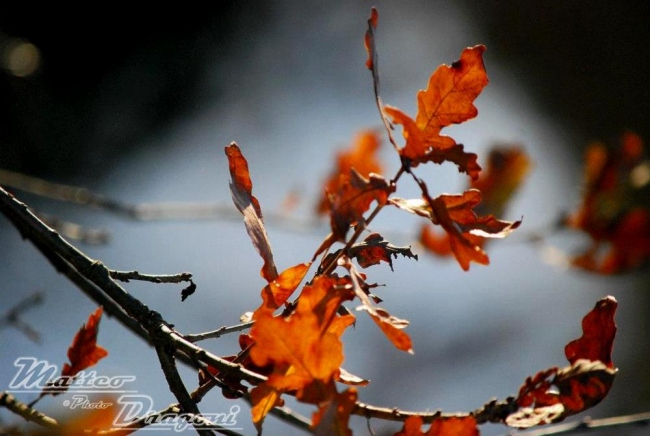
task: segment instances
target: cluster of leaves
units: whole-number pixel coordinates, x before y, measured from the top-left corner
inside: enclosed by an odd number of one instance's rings
[[[613,366],[611,354],[616,328],[613,318],[618,304],[611,296],[599,301],[591,312],[584,317],[582,322],[583,334],[580,338],[568,343],[565,348],[565,354],[571,365],[563,368],[554,367],[541,371],[534,376],[527,379],[521,388],[515,400],[516,409],[504,418],[504,423],[515,428],[526,428],[560,421],[568,416],[578,413],[599,403],[607,394],[611,387],[616,370]],[[422,417],[412,416],[406,420],[402,429],[396,436],[437,436],[448,435],[475,436],[479,434],[475,417],[471,415],[446,418],[434,421],[426,432],[422,431]]]
[[[609,148],[604,144],[599,142],[591,144],[587,149],[585,158],[584,189],[581,206],[563,222],[567,227],[580,230],[587,233],[591,237],[592,245],[581,254],[572,259],[573,265],[594,272],[605,274],[624,273],[638,268],[650,261],[650,162],[645,154],[643,139],[631,132],[627,132],[622,135],[618,148]]]
[[[484,238],[505,237],[522,223],[498,220],[491,212],[502,212],[508,199],[521,182],[529,168],[529,161],[521,150],[512,148],[495,151],[489,159],[487,177],[481,177],[476,155],[468,152],[452,138],[440,133],[443,128],[476,117],[477,110],[473,103],[488,81],[482,57],[486,47],[477,46],[463,50],[460,60],[440,67],[432,74],[427,89],[417,93],[418,113],[414,119],[397,108],[383,104],[379,94],[379,77],[374,35],[378,20],[377,10],[373,9],[365,39],[369,57],[366,64],[372,73],[377,105],[388,136],[400,159],[400,168],[392,179],[385,179],[377,154],[382,140],[376,131],[360,132],[351,149],[340,153],[317,206],[318,212],[329,216],[331,232],[317,249],[311,261],[290,267],[279,273],[274,261],[259,202],[254,195],[247,162],[238,146],[234,143],[225,148],[232,180],[230,185],[234,203],[243,216],[247,231],[263,262],[261,275],[268,283],[261,292],[262,303],[252,314],[254,325],[249,334],[240,337],[242,353],[229,359],[267,376],[267,381],[256,385],[250,393],[253,421],[259,429],[271,408],[283,404],[283,394],[293,395],[300,401],[317,406],[311,424],[316,433],[351,434],[347,420],[356,407],[357,388],[369,382],[340,368],[344,359],[341,335],[356,319],[344,303],[355,302],[357,311],[365,311],[397,349],[413,353],[413,344],[405,329],[409,322],[396,317],[380,306],[381,300],[370,292],[374,286],[359,269],[385,262],[390,264],[398,254],[417,259],[408,247],[396,247],[375,232],[358,242],[372,220],[387,205],[424,217],[430,225],[440,226],[444,231],[444,242],[428,243],[432,238],[426,226],[420,239],[429,248],[446,245],[464,270],[469,269],[470,263],[489,264],[489,259],[482,247]],[[511,411],[501,421],[516,428],[557,421],[594,405],[606,395],[615,372],[610,356],[615,330],[613,319],[616,303],[611,297],[600,301],[583,322],[584,336],[568,344],[566,354],[571,366],[545,370],[528,379],[522,388]],[[425,182],[413,172],[421,164],[451,162],[471,178],[470,187],[462,194],[431,196]],[[476,418],[471,415],[437,420],[426,434],[478,434]],[[421,198],[407,199],[394,196],[398,181],[405,174],[410,175],[421,191]],[[406,421],[401,434],[422,434],[420,417],[413,417]],[[238,379],[224,375],[223,379],[235,392],[246,389]],[[395,124],[401,125],[405,143],[400,147],[392,134]],[[317,267],[314,275],[297,291],[314,263]],[[337,383],[348,386],[340,392]]]
[[[463,49],[459,60],[434,70],[425,89],[417,92],[417,112],[414,118],[395,107],[384,104],[380,96],[378,61],[375,39],[379,13],[373,8],[364,41],[368,54],[366,64],[372,75],[377,107],[387,136],[399,159],[399,168],[393,178],[386,178],[379,156],[382,140],[379,131],[367,130],[358,133],[350,149],[340,152],[315,209],[330,220],[330,230],[309,261],[280,270],[276,266],[260,203],[253,193],[253,184],[246,159],[235,142],[225,148],[231,179],[230,188],[234,204],[243,216],[246,229],[263,262],[260,273],[265,282],[259,307],[249,315],[254,324],[249,333],[239,336],[240,353],[224,359],[262,377],[255,383],[241,374],[206,366],[199,369],[199,383],[203,386],[208,379],[218,380],[227,398],[238,398],[248,393],[252,406],[252,421],[259,430],[271,409],[283,405],[286,394],[315,407],[310,427],[317,434],[350,435],[349,415],[360,412],[359,389],[370,382],[345,370],[342,334],[357,321],[353,310],[366,313],[396,349],[413,354],[413,342],[405,330],[410,322],[389,314],[373,291],[376,286],[362,270],[385,262],[391,267],[398,256],[418,260],[410,247],[398,247],[368,227],[386,205],[424,218],[418,241],[431,253],[454,257],[463,270],[469,270],[471,262],[487,265],[490,259],[485,251],[486,240],[505,237],[522,224],[498,219],[529,171],[532,163],[520,147],[504,146],[491,151],[484,171],[478,163],[478,157],[441,130],[471,119],[478,115],[474,102],[488,82],[483,59],[484,45]],[[587,232],[593,238],[593,247],[572,261],[577,266],[605,274],[637,267],[650,257],[650,212],[643,198],[647,198],[650,167],[643,157],[643,143],[639,137],[630,133],[623,136],[621,151],[612,154],[599,144],[591,146],[587,154],[586,193],[580,209],[563,221],[566,226]],[[582,319],[583,336],[566,344],[565,353],[569,366],[544,369],[525,381],[517,395],[507,400],[500,412],[491,413],[489,420],[520,429],[559,421],[599,403],[609,392],[616,372],[611,355],[616,329],[614,319],[617,303],[613,297],[605,297]],[[97,309],[75,336],[61,374],[39,396],[63,394],[79,373],[109,354],[96,341],[102,309]],[[478,425],[488,420],[478,412],[431,417],[431,426],[425,432],[423,414],[410,413],[397,435],[479,435]],[[470,179],[463,193],[432,196],[426,182],[415,173],[418,166],[451,163]],[[421,192],[419,198],[396,197],[398,182],[409,176]],[[403,142],[398,142],[393,135],[396,125],[401,126]],[[182,292],[183,300],[197,288],[192,284]],[[96,426],[97,422],[88,421],[74,429]],[[610,248],[603,255],[603,244]]]

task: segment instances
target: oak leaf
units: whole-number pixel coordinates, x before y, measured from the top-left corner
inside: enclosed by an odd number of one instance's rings
[[[225,152],[228,158],[230,175],[231,175],[230,189],[233,201],[237,208],[244,217],[245,226],[255,248],[263,259],[264,263],[260,273],[267,282],[271,282],[278,277],[278,273],[274,261],[269,239],[264,226],[263,216],[259,202],[252,194],[252,182],[250,176],[247,162],[236,143],[232,142],[229,146],[225,147]]]
[[[356,404],[357,392],[353,387],[341,393],[337,393],[327,401],[320,405],[319,410],[313,415],[312,422],[312,427],[314,435],[321,436],[352,436],[352,432],[348,425],[350,415]]]
[[[353,167],[347,175],[341,174],[339,178],[338,191],[330,196],[330,222],[332,230],[332,240],[343,242],[350,227],[363,222],[363,215],[374,201],[379,205],[385,205],[390,194],[395,191],[395,186],[386,181],[382,176],[372,173],[367,178],[358,173]]]
[[[481,173],[478,179],[471,181],[469,187],[481,191],[482,201],[475,209],[478,214],[490,214],[496,216],[502,216],[513,196],[520,188],[530,171],[532,166],[531,160],[520,146],[503,144],[489,149],[486,167]]]
[[[354,169],[359,174],[364,177],[369,177],[371,173],[380,174],[383,172],[383,165],[381,164],[377,155],[381,145],[381,140],[377,132],[370,130],[364,130],[357,133],[350,148],[337,153],[335,165],[324,184],[324,188],[323,193],[317,204],[317,213],[322,214],[330,213],[330,195],[334,195],[338,192],[342,184],[347,181],[346,177],[350,174],[350,170]]]
[[[471,189],[462,194],[456,195],[443,194],[433,199],[425,193],[424,199],[410,199],[392,198],[388,201],[395,206],[412,213],[428,218],[433,224],[440,225],[448,235],[450,247],[463,270],[468,270],[471,261],[485,265],[489,264],[489,258],[480,245],[476,237],[503,238],[521,225],[521,221],[512,222],[499,220],[492,215],[488,215],[479,217],[472,209],[481,202],[481,194],[479,190]],[[429,235],[423,231],[421,238]],[[441,246],[440,241],[435,241],[436,245]]]
[[[520,390],[516,400],[519,409],[504,419],[507,425],[519,428],[524,428],[560,421],[571,415],[581,412],[599,403],[608,393],[612,385],[616,372],[611,359],[611,353],[616,330],[614,319],[617,303],[613,297],[607,297],[600,300],[591,312],[584,317],[582,322],[583,334],[580,338],[570,342],[565,348],[565,354],[571,365],[560,369],[554,367],[541,371],[534,376],[528,378]]]
[[[403,427],[399,432],[395,433],[395,436],[445,436],[449,435],[460,436],[478,436],[479,432],[477,426],[476,420],[473,416],[455,417],[442,417],[433,421],[428,431],[423,432],[421,428],[423,424],[421,416],[410,416],[405,421]]]
[[[354,293],[362,303],[355,310],[367,312],[372,319],[396,348],[403,351],[413,354],[412,341],[409,335],[403,331],[409,324],[408,320],[401,319],[391,315],[386,310],[374,305],[367,291],[368,287],[365,283],[363,274],[359,273],[351,262],[347,257],[343,256],[338,264],[344,267],[350,272],[350,276]]]
[[[103,311],[102,307],[98,307],[94,312],[90,314],[86,324],[83,325],[76,334],[67,352],[67,356],[70,362],[63,365],[60,377],[56,380],[47,384],[40,396],[48,394],[57,395],[66,391],[74,381],[77,374],[82,371],[94,365],[100,360],[108,355],[108,351],[97,344],[97,338],[99,325]]]
[[[453,138],[441,134],[442,129],[452,124],[458,124],[475,117],[478,112],[473,103],[488,82],[482,56],[486,46],[478,45],[463,51],[460,59],[450,66],[442,64],[430,77],[427,89],[417,93],[418,111],[415,120],[397,108],[387,105],[382,109],[392,118],[392,122],[403,125],[403,135],[406,141],[405,146],[399,150],[400,156],[412,167],[427,162],[441,163],[445,161],[450,161],[456,164],[461,172],[465,172],[475,180],[481,171],[475,154],[465,152],[462,144],[457,144]]]
[[[336,277],[319,276],[302,289],[295,311],[287,317],[280,316],[275,317],[267,311],[260,311],[250,334],[255,342],[250,349],[250,356],[253,363],[262,367],[271,365],[273,369],[267,381],[255,387],[251,393],[253,404],[252,411],[254,423],[259,426],[266,414],[280,399],[280,395],[285,392],[294,392],[300,401],[317,404],[331,397],[335,392],[334,382],[343,359],[343,348],[340,336],[347,327],[353,323],[354,319],[351,315],[339,316],[337,311],[342,302],[353,298],[350,290],[343,286],[336,286],[339,281]]]
[[[418,260],[418,256],[412,252],[410,246],[404,247],[398,247],[385,240],[382,236],[377,233],[372,233],[365,238],[363,242],[355,244],[349,249],[349,256],[356,259],[359,264],[362,268],[368,268],[369,266],[376,265],[383,261],[389,264],[391,270],[393,270],[392,259],[393,257],[397,258],[398,254],[410,258]]]
[[[281,273],[262,290],[262,295],[263,305],[253,314],[253,319],[256,319],[256,314],[261,310],[272,312],[284,304],[297,288],[303,280],[312,263],[301,263],[287,269]]]

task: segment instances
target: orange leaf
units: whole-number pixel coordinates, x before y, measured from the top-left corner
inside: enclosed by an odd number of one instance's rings
[[[530,171],[531,161],[522,148],[515,146],[501,146],[496,148],[492,148],[489,153],[486,168],[481,173],[479,178],[471,181],[470,187],[481,191],[483,201],[476,208],[480,214],[491,214],[495,216],[502,216],[513,195],[519,188]]]
[[[72,376],[85,369],[94,365],[101,359],[108,355],[107,350],[96,344],[99,326],[103,310],[100,306],[89,317],[85,325],[80,328],[68,350],[67,354],[71,364],[64,363],[62,371],[62,376]]]
[[[378,75],[377,70],[377,55],[375,47],[374,36],[374,31],[378,24],[378,12],[376,8],[372,7],[371,11],[371,15],[368,20],[368,29],[365,35],[364,39],[364,43],[366,50],[368,53],[368,58],[366,61],[366,67],[373,72],[373,76]]]
[[[102,347],[96,344],[99,325],[103,311],[102,307],[98,307],[89,317],[85,325],[83,325],[76,334],[67,352],[70,363],[64,363],[60,377],[53,382],[48,383],[48,386],[54,386],[54,388],[46,387],[41,394],[41,396],[50,393],[53,395],[57,395],[66,391],[72,383],[77,374],[85,369],[94,365],[100,360],[108,355],[108,351]]]
[[[331,399],[320,406],[318,411],[313,415],[312,422],[312,428],[315,435],[330,436],[328,435],[341,436],[351,436],[352,432],[348,425],[350,415],[355,406],[357,397],[356,389],[351,388],[341,393],[336,393]]]
[[[356,137],[351,148],[338,154],[336,166],[325,183],[325,190],[317,206],[317,212],[321,214],[329,213],[333,234],[318,251],[317,255],[336,241],[343,241],[350,226],[360,222],[373,201],[385,205],[388,195],[394,191],[394,187],[390,186],[379,174],[383,169],[376,155],[380,145],[380,140],[376,131],[361,131]]]
[[[369,208],[374,200],[380,205],[386,204],[389,195],[395,190],[395,186],[388,183],[382,176],[372,173],[366,179],[353,168],[348,175],[339,175],[338,191],[330,196],[330,220],[332,231],[332,239],[343,242],[350,226],[363,221],[363,215]]]
[[[380,174],[383,170],[382,166],[378,159],[377,154],[381,144],[381,140],[377,132],[370,130],[365,130],[358,133],[355,137],[351,146],[348,150],[341,151],[337,154],[335,167],[331,172],[324,186],[323,194],[320,199],[317,206],[317,212],[324,215],[330,211],[330,201],[329,196],[334,195],[338,192],[342,184],[347,182],[347,177],[353,168],[357,173],[364,177],[369,177],[371,173]]]
[[[444,161],[452,161],[459,167],[459,171],[465,172],[476,180],[481,169],[476,162],[476,155],[472,153],[464,153],[462,145],[456,143],[451,137],[440,134],[442,128],[474,118],[478,112],[473,103],[488,82],[482,57],[486,47],[479,45],[463,50],[460,59],[450,66],[442,65],[430,77],[427,90],[418,91],[418,113],[414,120],[397,108],[387,106],[383,109],[392,119],[394,123],[402,125],[406,145],[399,151],[401,156],[413,166],[426,162],[442,163]]]
[[[330,397],[335,390],[334,381],[343,360],[342,344],[340,337],[344,329],[352,323],[353,319],[351,315],[340,316],[336,313],[342,301],[353,298],[350,291],[344,287],[337,285],[337,278],[317,276],[311,284],[304,287],[298,301],[295,311],[288,317],[275,317],[267,311],[258,312],[255,324],[250,333],[255,342],[250,349],[250,357],[254,364],[262,367],[272,365],[273,371],[266,382],[257,386],[253,391],[254,422],[259,423],[282,392],[295,391],[299,400],[312,403],[317,403]]]
[[[430,219],[433,224],[440,225],[447,233],[451,249],[460,265],[464,270],[468,270],[471,262],[487,265],[489,261],[487,254],[482,250],[481,245],[476,237],[485,237],[500,238],[509,234],[520,225],[521,221],[511,222],[498,220],[491,215],[479,217],[472,209],[481,202],[481,194],[479,190],[471,189],[459,195],[450,195],[444,194],[432,199],[425,193],[425,199],[406,200],[398,198],[391,198],[390,203],[404,210]],[[440,252],[445,252],[441,241],[432,239],[432,234],[424,232],[422,238],[428,237]]]
[[[260,310],[264,310],[272,312],[282,306],[303,280],[312,263],[301,263],[285,270],[275,279],[266,286],[262,291],[263,304],[255,313],[256,313]],[[256,315],[254,314],[252,319],[256,319]]]
[[[554,367],[540,372],[533,377],[529,377],[521,388],[516,400],[520,409],[509,415],[504,422],[510,426],[524,428],[561,421],[568,416],[581,412],[599,403],[607,394],[611,388],[616,371],[611,360],[611,351],[616,330],[614,319],[617,303],[613,297],[606,297],[598,302],[593,310],[582,319],[583,333],[582,337],[569,343],[565,348],[565,353],[571,365],[561,369]]]
[[[449,435],[460,436],[478,436],[479,432],[477,426],[476,420],[473,416],[441,418],[434,420],[429,429],[425,434],[421,429],[423,424],[422,419],[418,416],[411,416],[405,420],[403,428],[394,436],[445,436]]]
[[[80,404],[67,416],[60,420],[61,425],[56,432],[57,435],[67,435],[74,436],[84,434],[95,434],[103,430],[108,431],[115,427],[114,423],[118,413],[118,404],[117,399],[114,395],[103,394],[101,397],[89,398],[89,406],[94,404],[96,408],[84,408],[84,403]],[[36,432],[32,434],[42,434]]]
[[[246,228],[255,248],[263,259],[264,264],[261,270],[261,276],[269,282],[277,278],[278,274],[274,261],[270,243],[264,225],[262,212],[257,198],[252,195],[252,183],[249,172],[248,164],[236,143],[231,143],[225,150],[229,163],[229,168],[232,180],[230,184],[231,193],[234,204],[244,217],[244,221]]]
[[[407,320],[400,319],[391,315],[384,309],[374,306],[369,296],[364,288],[364,276],[358,272],[349,259],[342,257],[342,265],[349,271],[353,286],[353,291],[362,304],[356,309],[366,311],[394,346],[400,350],[413,354],[411,337],[402,330],[410,324]]]

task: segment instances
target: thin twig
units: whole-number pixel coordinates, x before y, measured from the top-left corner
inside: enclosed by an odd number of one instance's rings
[[[35,211],[35,214],[40,217],[42,221],[66,237],[73,240],[92,245],[104,245],[108,243],[110,239],[110,234],[107,230],[101,229],[88,228],[83,226],[39,211]]]
[[[141,274],[137,271],[123,271],[109,270],[110,277],[117,280],[127,283],[131,280],[146,281],[156,283],[173,283],[190,282],[192,277],[191,273],[186,272],[170,275],[159,275]]]
[[[46,428],[55,429],[59,427],[59,423],[54,419],[32,408],[16,399],[10,394],[6,392],[2,392],[0,395],[0,407],[4,407],[13,412],[19,415],[24,419],[35,423]]]
[[[188,341],[194,343],[204,340],[209,339],[215,339],[227,334],[242,331],[252,327],[255,321],[251,321],[249,322],[240,324],[232,326],[223,326],[213,331],[195,334],[188,334],[183,337]]]
[[[586,418],[582,420],[554,425],[543,429],[522,432],[510,433],[511,436],[538,436],[565,435],[589,433],[593,431],[606,430],[609,432],[614,432],[621,427],[633,426],[638,427],[646,427],[650,426],[650,412],[599,419],[594,419]]]
[[[20,318],[21,313],[37,305],[41,304],[43,300],[43,296],[41,292],[37,292],[22,300],[15,306],[8,311],[0,320],[0,328],[7,326],[12,326],[20,331],[33,341],[40,344],[40,334],[32,327]]]
[[[140,221],[165,220],[203,220],[226,219],[239,219],[239,215],[230,203],[165,202],[155,203],[139,203],[135,204],[112,198],[91,191],[85,188],[51,182],[46,180],[7,170],[0,169],[0,185],[7,186],[42,197],[75,204],[105,211],[127,218]],[[294,231],[311,231],[322,226],[322,221],[314,219],[303,219],[287,216],[285,212],[274,213],[266,212],[265,216],[266,222],[273,222],[278,225]],[[93,236],[100,237],[107,236],[98,230],[89,230],[89,232],[100,232]],[[48,220],[55,220],[51,216]],[[67,236],[74,236],[74,232]]]

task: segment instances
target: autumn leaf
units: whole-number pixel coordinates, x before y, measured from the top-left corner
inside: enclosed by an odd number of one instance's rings
[[[350,415],[356,404],[357,394],[356,389],[351,388],[341,393],[337,393],[327,401],[320,405],[319,410],[313,415],[312,422],[312,429],[315,436],[351,436],[352,432],[348,425]]]
[[[530,171],[532,164],[530,159],[520,146],[506,144],[490,148],[485,169],[480,174],[479,178],[470,182],[469,188],[478,189],[482,196],[482,201],[475,209],[478,214],[490,214],[496,216],[502,216],[513,196],[520,188]]]
[[[253,314],[253,319],[256,319],[256,316],[259,311],[268,311],[272,312],[284,304],[300,284],[304,278],[312,263],[301,263],[289,268],[284,271],[275,279],[266,286],[262,291],[263,305]]]
[[[374,305],[367,293],[363,275],[359,273],[351,262],[347,257],[343,256],[338,263],[349,271],[354,293],[362,304],[355,309],[359,311],[365,311],[377,325],[384,334],[397,349],[413,354],[412,343],[410,336],[402,330],[409,325],[408,321],[391,315],[388,311]]]
[[[348,175],[340,175],[338,191],[330,197],[330,222],[332,230],[332,241],[344,241],[350,226],[363,222],[363,215],[374,201],[379,205],[386,205],[389,195],[395,190],[395,186],[386,181],[382,176],[372,173],[366,178],[360,174],[353,168]]]
[[[382,167],[376,155],[380,145],[380,139],[376,132],[368,130],[359,133],[356,137],[351,148],[338,154],[335,167],[325,183],[324,193],[317,205],[317,212],[321,214],[329,213],[332,232],[315,253],[314,258],[327,249],[335,242],[343,242],[350,227],[363,221],[363,216],[374,200],[380,205],[385,204],[389,195],[394,191],[395,187],[378,174],[382,171]]]
[[[231,177],[230,188],[233,201],[237,208],[244,217],[244,221],[246,228],[255,248],[263,259],[264,264],[261,270],[261,275],[267,282],[271,282],[277,278],[278,274],[274,261],[270,243],[264,225],[262,212],[257,198],[252,195],[252,181],[251,181],[247,162],[236,143],[232,143],[224,149],[228,158]]]
[[[479,432],[477,426],[476,420],[473,416],[457,417],[442,417],[434,420],[429,429],[426,433],[422,431],[423,422],[421,417],[417,416],[410,416],[405,421],[403,427],[399,432],[395,433],[395,436],[446,436],[450,435],[459,436],[478,436]]]
[[[370,71],[372,75],[374,92],[376,105],[383,123],[390,142],[396,150],[400,150],[392,134],[394,128],[389,119],[380,95],[380,82],[378,64],[378,56],[376,48],[375,33],[378,23],[379,16],[376,8],[371,8],[371,14],[367,21],[368,27],[364,39],[364,45],[368,55],[366,62],[366,66]]]
[[[388,202],[401,209],[428,218],[433,224],[441,226],[448,235],[450,247],[463,270],[468,270],[471,261],[485,265],[489,264],[489,258],[477,242],[476,237],[503,238],[521,225],[521,221],[512,222],[499,220],[491,215],[479,217],[473,210],[481,201],[481,194],[479,190],[471,189],[462,194],[456,195],[443,194],[435,198],[430,197],[424,191],[424,198],[407,200],[399,198],[391,198]],[[433,242],[440,244],[437,240]],[[424,232],[422,235],[427,236]]]
[[[473,206],[473,210],[476,214],[498,216],[502,215],[515,192],[519,189],[529,171],[531,165],[530,160],[520,147],[503,145],[490,150],[486,168],[477,180],[472,180],[469,184],[469,188],[479,190],[481,194],[481,201]],[[443,257],[453,255],[451,234],[444,232],[436,232],[430,224],[423,224],[421,228],[418,240],[428,252]],[[469,246],[478,247],[483,250],[487,241],[484,237],[465,232],[462,236],[469,241]],[[486,254],[485,258],[475,250],[469,253],[480,258],[475,262],[482,263],[488,261]]]
[[[66,391],[73,382],[78,373],[94,365],[100,360],[108,355],[108,351],[96,343],[98,333],[99,325],[103,311],[102,307],[98,307],[89,317],[85,325],[83,325],[76,334],[67,352],[67,356],[70,362],[63,365],[60,377],[56,380],[47,384],[40,396],[48,394],[57,395]]]
[[[418,256],[411,251],[411,247],[400,247],[394,246],[377,233],[372,233],[365,238],[363,242],[355,244],[349,249],[349,256],[356,259],[359,264],[362,268],[368,268],[369,266],[376,265],[383,261],[389,264],[391,270],[393,270],[392,259],[393,257],[397,258],[398,254],[410,258],[418,259]]]
[[[368,178],[371,173],[380,174],[384,171],[377,155],[381,144],[381,140],[377,132],[370,130],[365,130],[358,133],[355,137],[351,146],[348,150],[340,151],[337,155],[335,165],[324,185],[323,193],[317,204],[317,212],[320,214],[326,214],[330,212],[331,208],[331,202],[330,195],[336,195],[340,190],[342,185],[348,182],[348,178],[351,170],[354,169],[357,173],[363,177]]]
[[[640,267],[650,261],[650,162],[645,155],[645,148],[642,138],[630,131],[622,135],[619,146],[616,150],[611,150],[604,144],[594,143],[587,149],[585,161],[584,192],[581,204],[564,222],[565,226],[586,232],[592,238],[592,244],[581,254],[572,259],[572,264],[583,269],[602,274],[611,274],[627,272]]]
[[[463,146],[456,143],[453,138],[441,134],[442,129],[452,124],[458,124],[475,117],[478,112],[473,103],[488,82],[482,57],[485,47],[480,45],[463,50],[460,59],[450,66],[442,64],[430,77],[427,89],[417,93],[418,111],[415,120],[397,108],[387,105],[383,109],[391,117],[393,122],[403,126],[403,135],[406,142],[405,146],[399,150],[400,156],[408,162],[411,167],[427,162],[441,163],[447,161],[455,163],[461,172],[465,172],[474,179],[478,177],[480,170],[475,153],[465,153]]]
[[[584,317],[582,322],[583,334],[580,338],[570,342],[565,348],[565,354],[571,365],[561,369],[554,367],[541,371],[534,376],[528,378],[520,390],[516,400],[519,409],[504,419],[507,425],[519,428],[526,428],[560,421],[571,415],[581,412],[599,403],[608,393],[612,385],[616,372],[611,359],[611,353],[616,330],[614,319],[617,303],[613,297],[607,297],[600,300],[591,312]]]
[[[273,369],[267,381],[255,387],[251,393],[253,402],[252,413],[254,423],[259,426],[267,413],[280,399],[280,395],[285,392],[294,392],[300,401],[317,404],[332,397],[335,392],[334,381],[343,360],[343,348],[340,336],[346,328],[354,322],[354,318],[350,315],[341,316],[336,313],[342,302],[352,298],[351,291],[344,286],[336,286],[339,280],[334,277],[317,276],[311,284],[304,287],[299,297],[295,311],[287,317],[280,316],[275,317],[267,311],[260,311],[250,334],[255,342],[250,349],[250,356],[254,364],[263,367],[271,364]]]

